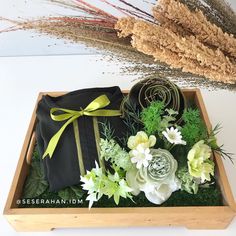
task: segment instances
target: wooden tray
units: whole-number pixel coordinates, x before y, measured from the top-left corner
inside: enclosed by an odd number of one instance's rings
[[[16,231],[48,231],[57,228],[92,227],[117,227],[140,226],[183,226],[190,229],[222,229],[227,227],[235,215],[236,206],[220,155],[215,154],[217,177],[224,199],[224,206],[216,206],[212,207],[208,206],[184,207],[146,207],[140,208],[136,207],[116,208],[93,208],[89,210],[86,208],[18,208],[16,203],[17,199],[20,199],[24,183],[29,169],[29,165],[35,142],[34,130],[36,121],[36,105],[29,126],[22,149],[12,184],[4,210],[4,214],[10,224],[14,227]],[[206,124],[209,130],[211,126],[203,101],[200,91],[197,89],[187,89],[183,91],[187,99],[193,99],[197,105]],[[48,94],[52,96],[58,96],[64,94],[63,92],[52,92],[48,93],[40,93],[37,102],[41,99],[43,94]]]

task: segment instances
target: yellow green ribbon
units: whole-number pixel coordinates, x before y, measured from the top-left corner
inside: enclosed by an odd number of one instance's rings
[[[42,158],[45,158],[48,154],[50,158],[52,157],[60,138],[62,134],[68,125],[81,116],[85,115],[88,116],[120,116],[121,114],[120,110],[116,110],[100,109],[105,107],[110,104],[110,101],[106,95],[101,95],[94,100],[84,109],[78,110],[80,111],[67,109],[59,108],[51,108],[50,113],[52,120],[57,121],[63,121],[67,120],[57,133],[51,138],[45,151]],[[57,114],[56,116],[55,112],[59,112],[64,112],[61,114]]]

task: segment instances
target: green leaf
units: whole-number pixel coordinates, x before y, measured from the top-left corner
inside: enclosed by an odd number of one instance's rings
[[[43,193],[48,188],[48,184],[44,177],[43,169],[42,169],[40,161],[32,161],[29,175],[28,176],[25,183],[23,195],[23,198],[32,198],[37,197]]]
[[[84,194],[84,191],[80,188],[82,187],[74,186],[69,187],[73,190],[77,197],[78,198],[82,198]]]
[[[83,195],[83,193],[84,193],[82,189],[76,186],[71,186],[59,191],[58,194],[62,199],[66,200],[77,199],[81,199]]]

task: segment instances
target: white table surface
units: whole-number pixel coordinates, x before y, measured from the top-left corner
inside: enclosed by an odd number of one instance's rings
[[[8,193],[17,163],[22,145],[35,103],[37,96],[40,91],[69,91],[87,87],[106,86],[118,85],[123,89],[130,88],[134,82],[135,76],[125,76],[121,74],[121,63],[112,63],[99,60],[104,56],[98,55],[80,55],[78,56],[59,56],[37,57],[6,57],[0,58],[0,145],[1,149],[0,180],[0,209],[2,213]],[[224,143],[227,150],[236,153],[236,111],[235,107],[236,101],[236,92],[225,91],[223,90],[214,91],[202,90],[202,92],[210,119],[213,125],[221,122],[223,129],[218,137],[219,143]],[[112,235],[118,235],[123,234],[128,235],[179,235],[183,236],[188,235],[220,235],[231,236],[236,235],[236,218],[226,230],[206,230],[188,230],[184,228],[153,227],[151,228],[130,228],[126,229],[122,228],[102,229],[57,229],[51,232],[45,233],[45,235]],[[34,233],[16,233],[1,214],[0,219],[0,235],[30,235]],[[236,166],[231,165],[229,161],[224,161],[226,169],[235,197],[236,195]]]

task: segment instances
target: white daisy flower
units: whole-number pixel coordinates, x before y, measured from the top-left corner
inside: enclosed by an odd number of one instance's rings
[[[186,145],[186,141],[182,140],[182,136],[180,131],[176,128],[172,127],[170,129],[168,128],[165,129],[167,130],[162,132],[162,133],[167,140],[172,144],[179,144]]]
[[[136,166],[139,170],[142,166],[147,167],[150,160],[152,160],[152,155],[150,154],[150,150],[151,149],[147,148],[142,147],[144,146],[138,145],[136,149],[135,149],[130,152],[131,158],[132,156],[131,161],[132,163],[136,163]]]

